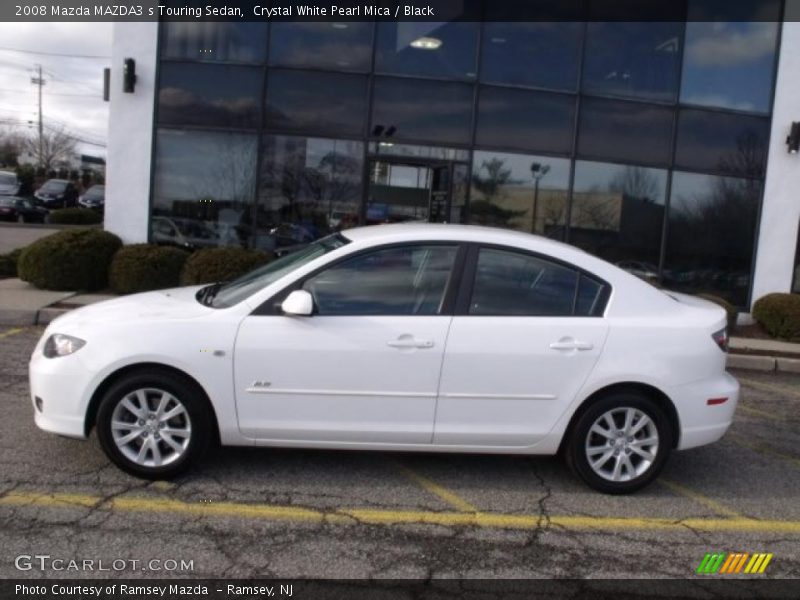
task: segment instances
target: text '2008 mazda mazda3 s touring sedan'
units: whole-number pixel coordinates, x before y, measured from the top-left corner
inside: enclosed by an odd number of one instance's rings
[[[725,372],[726,314],[720,307],[695,297],[664,292],[614,266],[573,247],[532,235],[489,228],[454,225],[399,224],[352,229],[326,237],[228,283],[163,290],[119,298],[72,311],[49,324],[29,363],[31,394],[37,426],[52,433],[85,439],[94,427],[105,453],[120,468],[143,478],[168,478],[184,470],[212,444],[311,448],[563,455],[574,471],[594,489],[614,493],[632,492],[656,478],[672,449],[690,448],[717,441],[730,426],[738,398],[738,382]]]

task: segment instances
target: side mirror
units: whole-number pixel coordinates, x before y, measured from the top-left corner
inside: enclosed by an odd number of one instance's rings
[[[288,295],[281,305],[283,313],[287,315],[300,316],[310,316],[313,312],[313,298],[309,292],[304,290],[295,290]]]

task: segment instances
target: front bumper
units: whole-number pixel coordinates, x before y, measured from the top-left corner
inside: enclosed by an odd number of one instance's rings
[[[72,355],[52,359],[44,357],[41,350],[44,341],[40,341],[31,358],[29,365],[29,381],[36,426],[48,432],[80,439],[86,439],[85,420],[90,396],[87,391],[92,389],[94,373],[83,364],[80,355],[80,350]],[[37,398],[42,402],[38,407]]]
[[[681,450],[713,443],[722,438],[732,423],[739,396],[739,382],[725,371],[719,376],[674,388],[669,391],[669,395],[674,401],[680,422],[681,434],[677,449]],[[727,398],[723,403],[709,405],[707,400]]]

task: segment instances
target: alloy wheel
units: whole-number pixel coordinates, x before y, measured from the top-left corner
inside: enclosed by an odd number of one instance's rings
[[[658,430],[655,421],[643,411],[632,407],[619,407],[608,410],[598,417],[589,429],[585,442],[586,459],[591,469],[599,476],[608,481],[617,482],[631,481],[642,475],[652,466],[658,454],[659,446]]]

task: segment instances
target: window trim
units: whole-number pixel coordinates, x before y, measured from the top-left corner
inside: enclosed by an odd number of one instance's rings
[[[376,245],[353,252],[324,264],[289,284],[285,287],[260,304],[249,316],[286,316],[281,309],[281,304],[291,292],[302,288],[306,281],[328,269],[348,261],[374,252],[395,248],[419,246],[452,246],[456,248],[456,254],[451,271],[445,286],[443,297],[439,310],[435,315],[412,315],[376,314],[362,315],[358,314],[338,315],[320,315],[315,311],[311,316],[315,318],[332,318],[365,316],[374,317],[388,316],[395,317],[410,317],[453,316],[464,272],[464,268],[467,252],[467,244],[457,240],[417,240]]]
[[[469,243],[466,258],[459,288],[459,293],[455,308],[455,316],[462,316],[474,318],[489,317],[520,318],[604,318],[613,287],[604,279],[579,266],[556,257],[538,252],[516,247],[489,243]],[[479,253],[482,249],[503,251],[537,259],[552,263],[574,271],[577,275],[575,289],[572,302],[572,315],[549,315],[471,314],[469,310],[477,272],[477,266]],[[602,289],[594,310],[593,314],[583,315],[575,314],[581,277],[586,277],[600,283]]]

